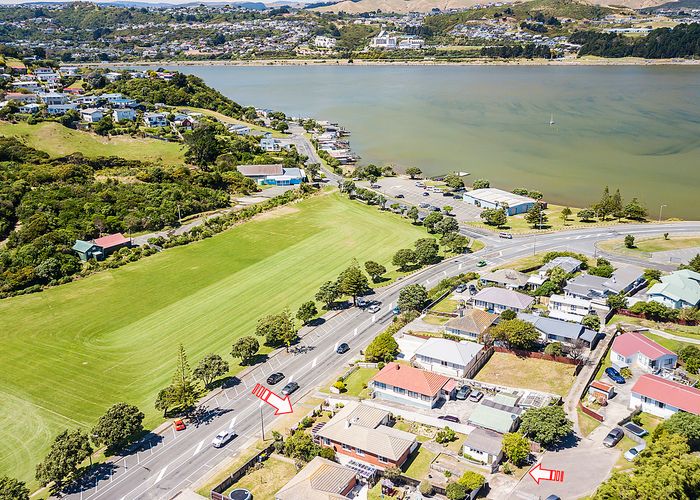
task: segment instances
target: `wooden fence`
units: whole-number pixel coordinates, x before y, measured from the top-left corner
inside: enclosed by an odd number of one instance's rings
[[[578,406],[581,411],[585,414],[591,417],[600,422],[604,422],[604,417],[598,413],[586,407],[579,400]]]
[[[255,464],[259,463],[262,456],[269,456],[275,448],[273,443],[266,448],[255,455],[244,464],[228,476],[211,490],[210,495],[211,500],[226,500],[226,498],[222,493],[228,489],[248,472]]]

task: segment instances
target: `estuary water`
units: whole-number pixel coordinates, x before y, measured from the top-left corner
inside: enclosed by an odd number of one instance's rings
[[[700,67],[663,66],[567,67],[533,66],[310,66],[217,67],[195,66],[171,67],[201,77],[208,83],[239,103],[280,110],[294,116],[307,116],[339,122],[352,132],[351,144],[364,163],[393,164],[400,170],[416,165],[430,176],[455,171],[468,171],[472,178],[488,178],[493,186],[508,189],[523,187],[542,191],[549,202],[584,207],[598,199],[605,185],[620,189],[625,200],[638,196],[653,217],[658,215],[661,204],[666,205],[663,215],[700,220]]]

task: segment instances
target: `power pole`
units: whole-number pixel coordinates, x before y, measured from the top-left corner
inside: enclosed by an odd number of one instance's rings
[[[260,408],[260,415],[261,429],[262,439],[264,442],[265,438],[264,427],[263,410],[262,405]]]

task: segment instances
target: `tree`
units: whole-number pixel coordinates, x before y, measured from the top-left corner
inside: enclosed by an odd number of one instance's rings
[[[111,115],[107,115],[102,118],[96,123],[94,124],[93,129],[98,135],[107,136],[114,127],[113,121]]]
[[[520,431],[526,436],[546,447],[558,444],[561,440],[572,432],[573,426],[572,422],[567,418],[562,406],[554,406],[550,405],[542,408],[533,408],[526,411],[523,415]]]
[[[548,344],[545,348],[544,353],[548,355],[555,356],[562,356],[563,354],[563,348],[561,343],[556,341]]]
[[[5,476],[0,476],[0,500],[29,500],[29,496],[30,490],[27,488],[25,483],[16,479]]]
[[[247,364],[252,360],[259,350],[259,342],[254,336],[245,336],[236,340],[232,346],[231,355],[234,358],[241,358],[241,364]]]
[[[544,210],[544,206],[538,202],[533,204],[531,208],[527,212],[525,216],[525,221],[532,226],[541,229],[548,221],[548,217]]]
[[[310,320],[316,316],[318,312],[314,301],[307,301],[302,304],[297,311],[296,318],[300,320],[305,326]]]
[[[424,497],[427,496],[432,496],[434,493],[434,489],[431,483],[427,480],[422,480],[419,486],[419,491]]]
[[[60,490],[65,481],[73,478],[77,472],[80,464],[91,455],[93,450],[86,434],[80,430],[70,431],[66,430],[57,436],[52,444],[49,452],[43,461],[36,466],[36,478],[43,487],[50,483],[55,483],[55,490]]]
[[[644,278],[647,282],[656,281],[660,280],[661,276],[661,271],[657,269],[653,269],[649,268],[651,269],[645,269],[644,272],[643,276]]]
[[[507,223],[507,216],[506,212],[502,209],[495,209],[488,208],[483,210],[480,214],[480,218],[484,219],[484,222],[489,225],[500,227]]]
[[[627,298],[622,294],[618,294],[616,295],[611,295],[607,297],[606,301],[606,305],[611,309],[615,311],[626,308],[627,306]]]
[[[175,407],[177,404],[174,390],[172,386],[167,386],[159,391],[155,401],[154,407],[158,410],[163,412],[163,416],[165,417],[170,409]]]
[[[413,206],[406,212],[406,216],[410,219],[411,219],[414,224],[417,222],[419,216],[419,212],[417,207]]]
[[[443,215],[438,212],[432,212],[426,216],[423,221],[423,225],[428,231],[430,233],[434,232],[435,226],[443,220]]]
[[[625,236],[624,241],[626,248],[630,248],[630,249],[635,247],[635,237],[632,235],[630,235],[629,234]]]
[[[578,211],[577,215],[581,221],[585,222],[590,221],[594,218],[595,214],[593,210],[589,209],[586,208]]]
[[[700,448],[700,416],[686,412],[680,411],[675,413],[667,420],[662,423],[654,432],[655,440],[662,433],[678,434],[684,437],[687,441],[691,451],[698,451]]]
[[[449,500],[463,500],[467,495],[467,490],[463,485],[458,482],[448,484],[445,491],[446,495]]]
[[[563,208],[560,215],[563,221],[566,222],[568,221],[568,218],[572,215],[572,211],[568,206],[564,208]]]
[[[144,414],[135,406],[122,402],[113,405],[107,411],[98,421],[97,425],[93,428],[91,433],[93,441],[97,446],[102,445],[106,446],[108,450],[112,452],[120,450],[132,442],[143,432],[143,424]]]
[[[467,491],[471,492],[480,488],[485,484],[485,477],[482,475],[472,471],[467,471],[462,475],[458,481],[458,483],[465,487]]]
[[[560,291],[566,283],[567,274],[560,266],[554,266],[548,273],[548,278],[554,287],[556,291]]]
[[[374,283],[378,282],[383,274],[385,274],[387,270],[384,266],[374,261],[365,261],[365,269],[367,273],[371,278]]]
[[[489,188],[490,184],[489,180],[483,179],[475,179],[472,185],[473,190],[474,189],[480,189]]]
[[[585,355],[587,347],[585,341],[581,339],[577,339],[568,349],[567,353],[570,358],[574,360],[582,360]]]
[[[200,380],[204,383],[205,387],[209,387],[212,382],[218,377],[225,375],[229,370],[229,364],[219,354],[211,353],[202,358],[193,371],[193,377]]]
[[[610,202],[610,207],[612,215],[618,219],[624,218],[624,209],[621,195],[619,189],[616,189],[615,194],[611,197]]]
[[[376,337],[367,347],[365,351],[365,358],[367,362],[388,362],[395,359],[399,351],[399,347],[397,342],[389,332],[384,332]]]
[[[393,465],[386,468],[383,473],[382,476],[387,479],[393,482],[398,482],[403,473],[399,467]]]
[[[273,346],[286,345],[287,351],[291,344],[297,337],[297,331],[295,327],[294,322],[288,309],[286,309],[279,314],[266,316],[260,319],[256,327],[256,336],[265,337],[267,345]]]
[[[324,303],[327,310],[332,309],[335,301],[340,297],[340,293],[338,289],[337,283],[333,281],[328,281],[321,285],[319,291],[315,296],[315,300],[319,301]]]
[[[594,211],[597,213],[601,220],[605,220],[607,216],[613,213],[612,205],[612,201],[609,190],[609,186],[605,186],[603,194],[599,202],[593,206]]]
[[[321,447],[314,442],[310,434],[308,434],[302,430],[297,430],[285,440],[284,453],[288,457],[300,460],[304,462],[308,462],[321,453]]]
[[[338,278],[338,289],[342,294],[351,296],[353,300],[353,305],[356,305],[356,298],[367,293],[370,289],[368,278],[362,271],[356,261],[352,261],[354,262],[346,269],[342,272]]]
[[[601,324],[600,317],[594,313],[590,313],[581,320],[581,324],[586,327],[592,330],[596,331],[600,331]]]
[[[452,211],[454,208],[453,206],[449,205],[444,205],[442,209],[444,214],[449,215]]]
[[[179,343],[176,364],[176,370],[172,380],[173,396],[177,406],[182,409],[187,409],[194,405],[197,396],[195,387],[192,381],[192,377],[190,367],[187,358],[186,352],[183,345]]]
[[[397,304],[401,311],[420,311],[427,302],[428,300],[428,294],[426,288],[422,285],[415,284],[406,286],[400,291]]]
[[[470,241],[467,237],[457,233],[448,233],[443,236],[440,240],[440,245],[447,248],[450,252],[455,253],[464,253],[469,246]]]
[[[647,211],[639,202],[637,198],[633,198],[624,208],[624,216],[629,219],[636,220],[644,220],[647,215]]]
[[[464,183],[461,177],[455,173],[449,173],[444,179],[445,184],[449,187],[455,190],[464,188]]]
[[[419,263],[425,265],[435,263],[438,259],[439,246],[437,241],[433,238],[422,238],[415,241],[415,254]]]
[[[203,167],[214,162],[221,152],[221,146],[217,137],[217,131],[215,126],[209,124],[205,124],[196,128],[190,133],[185,136],[185,144],[189,147],[185,155],[186,159],[199,166]]]
[[[418,259],[416,254],[414,250],[410,249],[399,249],[392,258],[392,264],[396,266],[403,271],[407,269],[411,264],[415,263]]]
[[[451,233],[455,233],[459,231],[459,225],[457,221],[452,217],[445,217],[439,222],[435,226],[435,231],[444,236],[445,235]]]
[[[415,179],[416,176],[420,176],[422,174],[422,170],[420,168],[416,167],[410,167],[406,169],[406,174],[410,176],[410,179]]]
[[[534,325],[518,318],[499,322],[498,324],[491,328],[492,339],[504,342],[512,348],[519,349],[531,349],[540,337],[540,335]]]
[[[446,425],[443,429],[438,431],[435,436],[435,441],[440,444],[448,443],[454,441],[456,437],[454,430],[447,426]]]
[[[500,313],[499,318],[502,322],[503,321],[513,320],[517,318],[517,313],[514,311],[510,309],[506,309]]]
[[[696,256],[692,258],[689,262],[687,266],[687,268],[696,272],[700,272],[700,254],[696,254]]]

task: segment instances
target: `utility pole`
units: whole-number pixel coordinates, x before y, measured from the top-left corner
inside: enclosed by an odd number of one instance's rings
[[[181,208],[179,204],[177,205],[178,209],[178,221],[180,225],[181,223]]]
[[[667,207],[667,205],[663,204],[660,207],[659,217],[659,221],[657,222],[661,223],[662,217],[662,211],[664,207]]]
[[[260,406],[260,415],[261,429],[262,439],[264,442],[265,438],[264,427],[263,410],[262,406]]]

